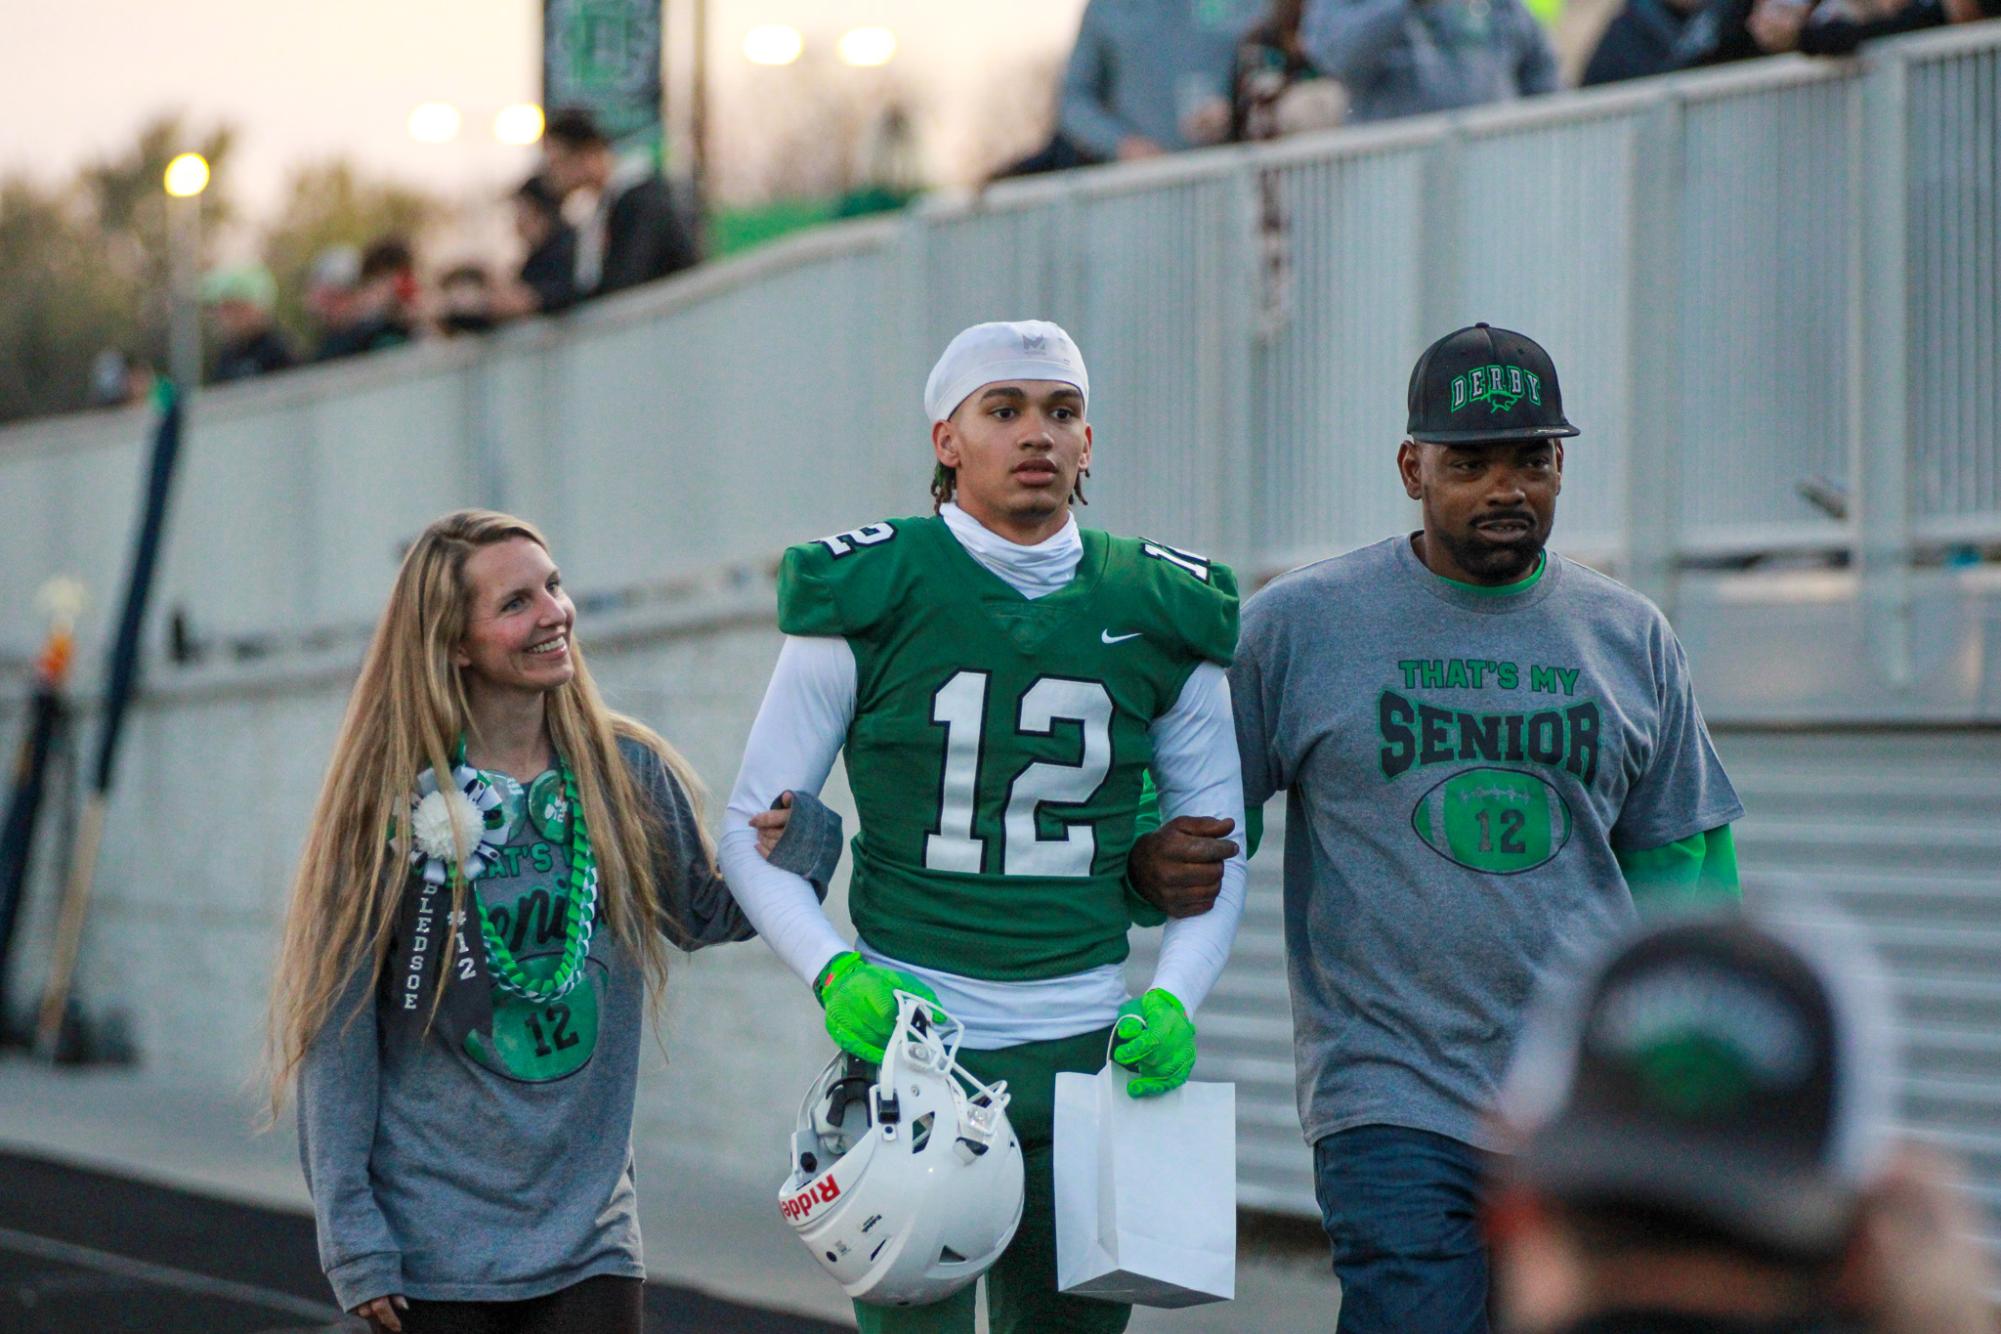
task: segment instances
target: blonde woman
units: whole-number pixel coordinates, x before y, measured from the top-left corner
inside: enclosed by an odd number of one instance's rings
[[[431,523],[405,557],[348,704],[292,893],[272,999],[273,1106],[296,1076],[301,1154],[316,1210],[322,1264],[341,1304],[381,1330],[639,1333],[643,1275],[630,1150],[644,994],[661,995],[669,943],[690,949],[754,934],[722,881],[696,811],[697,780],[660,736],[604,707],[574,637],[575,612],[543,536],[529,523],[498,513],[460,510]],[[804,797],[758,818],[766,854],[823,885],[839,855],[839,819]]]

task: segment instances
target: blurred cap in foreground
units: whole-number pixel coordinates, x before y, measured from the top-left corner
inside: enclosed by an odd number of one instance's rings
[[[1516,1170],[1525,1184],[1555,1199],[1578,1204],[1640,1205],[1675,1213],[1772,1252],[1802,1257],[1828,1255],[1842,1246],[1866,1186],[1889,1150],[1894,1078],[1890,1015],[1880,972],[1857,935],[1832,929],[1809,931],[1735,914],[1682,920],[1641,933],[1598,967],[1572,995],[1545,1003],[1525,1033],[1503,1103],[1505,1117],[1527,1136]]]

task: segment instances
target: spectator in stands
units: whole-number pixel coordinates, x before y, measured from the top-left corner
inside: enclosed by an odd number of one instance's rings
[[[1264,20],[1250,30],[1239,45],[1233,103],[1231,138],[1236,141],[1259,141],[1312,129],[1330,128],[1340,123],[1346,100],[1337,83],[1321,75],[1307,58],[1300,33],[1306,0],[1275,0]]]
[[[249,264],[216,269],[207,275],[202,286],[202,297],[221,335],[210,379],[219,384],[247,379],[292,367],[298,359],[275,325],[276,284],[269,271],[260,265]]]
[[[1694,68],[1756,58],[1767,53],[1748,25],[1754,0],[1706,0],[1692,12],[1674,49],[1672,69]]]
[[[1753,0],[1745,25],[1762,50],[1772,53],[1796,51],[1810,55],[1848,55],[1867,40],[1953,23],[1972,22],[2001,15],[2001,0],[1821,0]]]
[[[1707,30],[1696,19],[1704,10],[1703,0],[1627,0],[1623,8],[1611,19],[1587,62],[1580,83],[1590,86],[1669,72],[1695,62],[1694,34]]]
[[[1264,0],[1089,0],[1063,81],[1059,138],[1090,161],[1130,160],[1223,141],[1231,129],[1231,97],[1238,43],[1246,30],[1262,16]]]
[[[1302,23],[1303,45],[1314,64],[1345,84],[1349,95],[1348,120],[1365,122],[1485,104],[1553,91],[1557,86],[1557,67],[1548,37],[1522,0],[1309,0]]]
[[[152,391],[156,375],[151,366],[142,358],[135,358],[119,347],[104,347],[94,358],[91,365],[88,402],[91,407],[123,407],[144,401]]]
[[[1735,1334],[1808,1334],[1861,1329],[1883,1334],[1993,1334],[1992,1275],[1976,1243],[1974,1218],[1926,1156],[1895,1149],[1892,1033],[1881,975],[1857,947],[1732,915],[1677,921],[1633,937],[1564,1002],[1550,1002],[1524,1035],[1504,1102],[1507,1118],[1527,1135],[1489,1219],[1510,1328],[1542,1334],[1629,1334],[1727,1330]]]
[[[446,336],[483,333],[495,327],[497,320],[493,304],[493,282],[486,268],[481,263],[468,261],[449,268],[439,279],[438,327]]]
[[[575,303],[576,233],[563,216],[560,197],[541,175],[528,177],[512,195],[515,231],[526,251],[515,281],[498,286],[493,299],[495,313],[503,318],[560,311]]]
[[[1582,83],[1593,85],[1687,68],[1794,51],[1812,55],[1848,55],[1866,40],[1956,22],[1973,21],[2001,13],[2001,0],[1707,0],[1626,0],[1625,8],[1613,19],[1585,68]]]
[[[1614,20],[1588,64],[1582,82],[1590,84],[1794,51],[1812,55],[1849,55],[1864,41],[1954,22],[1974,21],[2001,11],[2001,0],[1706,0],[1627,0],[1626,9]]]
[[[326,359],[392,348],[415,340],[421,323],[418,311],[420,293],[411,246],[400,237],[379,238],[363,252],[352,304],[352,320],[342,329],[330,332],[322,344],[320,357]]]
[[[619,162],[610,143],[588,111],[569,108],[550,117],[544,136],[545,175],[557,194],[563,197],[583,188],[596,193],[596,205],[577,235],[574,277],[579,299],[606,295],[686,269],[699,261],[695,210],[651,164],[642,160]]]
[[[312,257],[312,268],[306,269],[306,316],[312,320],[312,359],[322,363],[331,356],[329,346],[337,346],[343,330],[354,323],[354,291],[362,279],[362,252],[353,246],[342,245],[325,248]]]
[[[360,250],[352,245],[340,244],[325,248],[315,257],[308,272],[304,303],[316,330],[313,360],[322,361],[342,354],[346,331],[356,323],[358,316],[356,305],[362,258]]]

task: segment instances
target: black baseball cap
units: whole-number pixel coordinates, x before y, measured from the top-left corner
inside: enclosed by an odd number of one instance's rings
[[[1564,416],[1556,371],[1545,349],[1523,334],[1479,323],[1439,338],[1420,356],[1413,370],[1408,391],[1408,436],[1414,441],[1465,444],[1574,437],[1580,433]]]
[[[1895,1074],[1886,988],[1867,949],[1829,929],[1816,934],[1732,914],[1679,921],[1641,934],[1617,952],[1568,1000],[1546,1006],[1525,1033],[1504,1101],[1507,1118],[1530,1132],[1514,1170],[1528,1186],[1552,1198],[1579,1204],[1639,1206],[1686,1217],[1767,1252],[1807,1259],[1831,1257],[1846,1239],[1863,1187],[1883,1159],[1889,1140]]]

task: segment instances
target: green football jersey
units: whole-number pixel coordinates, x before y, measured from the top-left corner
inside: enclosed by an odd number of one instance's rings
[[[1189,675],[1204,659],[1227,667],[1234,653],[1238,622],[1235,578],[1227,567],[1158,544],[1082,529],[1083,558],[1070,585],[1036,600],[1026,598],[967,553],[940,518],[889,520],[787,550],[779,575],[779,623],[788,635],[844,637],[858,665],[856,710],[845,741],[845,761],[861,824],[852,847],[851,916],[871,945],[905,962],[984,979],[1017,980],[1062,976],[1123,959],[1127,952],[1123,877],[1151,748],[1148,725],[1173,707]]]

